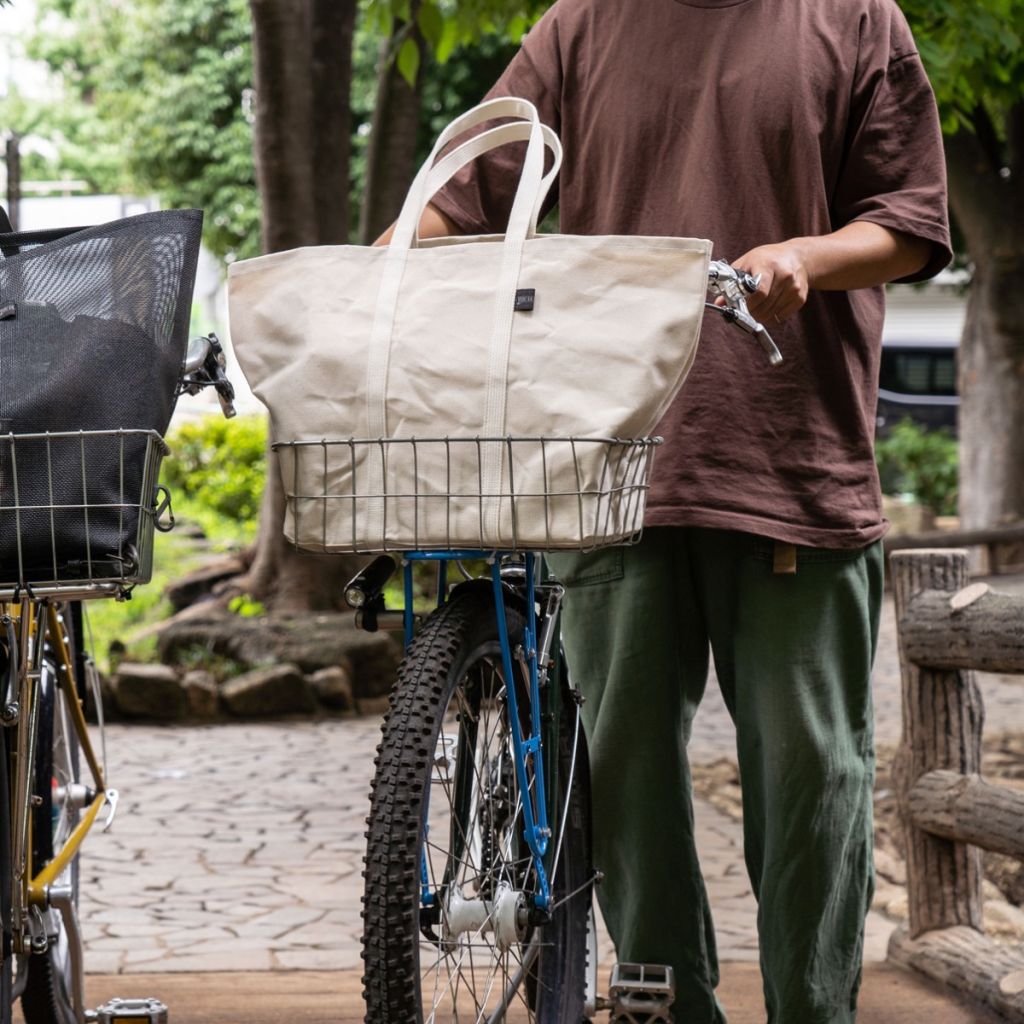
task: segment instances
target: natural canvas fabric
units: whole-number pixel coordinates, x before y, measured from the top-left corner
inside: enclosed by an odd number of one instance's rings
[[[652,430],[676,394],[693,360],[701,321],[711,244],[703,239],[536,235],[537,215],[560,164],[560,144],[527,101],[507,99],[487,102],[457,120],[444,132],[411,188],[389,247],[315,247],[268,255],[231,266],[230,311],[233,343],[252,390],[270,407],[275,440],[313,443],[279,451],[286,492],[304,497],[289,502],[285,532],[300,545],[329,550],[377,550],[401,547],[575,547],[626,535],[635,529],[636,507],[604,492],[617,455],[601,445],[502,441],[515,438],[642,438]],[[427,201],[460,167],[493,147],[520,140],[528,145],[506,235],[416,242],[416,229]],[[475,136],[441,156],[447,144],[495,118],[514,119]],[[555,155],[545,174],[545,148]]]

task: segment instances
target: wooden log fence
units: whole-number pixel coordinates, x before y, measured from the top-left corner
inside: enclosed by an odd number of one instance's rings
[[[923,549],[893,551],[890,560],[896,609],[902,678],[903,732],[894,767],[894,779],[906,836],[909,923],[890,940],[889,958],[955,988],[1012,1021],[1024,1023],[1024,949],[994,943],[983,933],[981,849],[995,851],[1024,859],[1024,792],[984,781],[980,775],[983,704],[972,671],[979,670],[1024,675],[1024,597],[994,592],[985,584],[969,585],[966,550]]]
[[[979,529],[968,529],[948,531],[938,530],[908,535],[894,535],[886,538],[883,543],[887,555],[896,550],[917,549],[951,549],[965,547],[981,547],[985,552],[987,571],[997,574],[1004,566],[1004,562],[1017,563],[1021,561],[1020,546],[1024,544],[1024,521]],[[1008,560],[1004,557],[1004,553],[1009,554]]]

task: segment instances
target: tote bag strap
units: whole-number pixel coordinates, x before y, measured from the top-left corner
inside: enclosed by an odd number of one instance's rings
[[[529,140],[533,127],[527,123],[519,122],[494,128],[480,134],[445,156],[431,171],[426,188],[427,201],[464,167],[482,155],[505,144]],[[528,238],[535,234],[543,204],[559,172],[562,160],[562,147],[557,135],[548,125],[540,125],[546,149],[550,150],[554,158],[551,166],[542,179],[532,212]],[[414,236],[414,242],[418,243],[418,220],[417,232]]]
[[[428,191],[428,184],[432,170],[440,155],[451,142],[466,132],[488,121],[503,118],[514,118],[532,126],[519,184],[505,235],[525,238],[536,231],[532,213],[543,180],[544,146],[539,115],[534,105],[527,100],[506,96],[484,102],[454,120],[439,136],[431,152],[411,184],[397,221],[389,249],[407,250],[415,244],[416,231],[425,208],[433,193]],[[466,145],[471,145],[477,140],[471,139]]]
[[[561,147],[554,132],[541,125],[535,106],[525,100],[506,98],[486,102],[456,120],[442,134],[412,184],[389,247],[379,291],[367,367],[367,438],[387,437],[386,392],[391,343],[400,290],[409,250],[414,243],[417,225],[430,197],[468,162],[505,143],[528,140],[527,151],[504,242],[502,263],[495,291],[495,309],[485,387],[485,404],[481,435],[495,437],[504,434],[508,363],[514,312],[514,295],[517,288],[525,240],[534,234],[541,207],[561,163]],[[520,117],[520,123],[500,126],[467,141],[434,166],[439,154],[452,139],[484,121],[507,117]],[[502,457],[500,446],[486,446],[482,471],[483,494],[496,494],[500,488]],[[381,495],[372,501],[367,513],[378,521],[383,519],[384,467],[371,467],[368,493]],[[554,165],[545,176],[543,168],[545,145],[553,149]],[[496,527],[499,510],[496,500],[486,519]]]

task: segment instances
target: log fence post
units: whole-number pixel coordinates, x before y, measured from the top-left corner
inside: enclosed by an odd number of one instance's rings
[[[902,739],[894,765],[894,779],[907,842],[909,933],[912,939],[929,930],[960,926],[982,930],[982,887],[981,850],[927,833],[913,823],[909,796],[916,782],[929,771],[946,770],[969,776],[980,773],[982,728],[984,716],[981,696],[971,671],[928,669],[909,661],[900,636],[903,715]],[[968,584],[967,552],[963,550],[924,550],[895,551],[890,558],[897,623],[902,621],[914,596],[926,590],[955,594]]]

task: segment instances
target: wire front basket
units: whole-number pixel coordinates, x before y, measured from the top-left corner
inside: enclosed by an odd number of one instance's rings
[[[321,552],[359,552],[445,550],[589,550],[608,545],[634,543],[640,535],[654,451],[661,438],[632,439],[563,437],[327,439],[276,442],[286,498],[285,534],[302,550]]]
[[[149,580],[152,570],[153,536],[159,513],[157,505],[159,464],[169,450],[158,432],[150,430],[98,430],[0,435],[0,595],[69,589],[84,597],[95,584],[98,592],[113,592]]]

